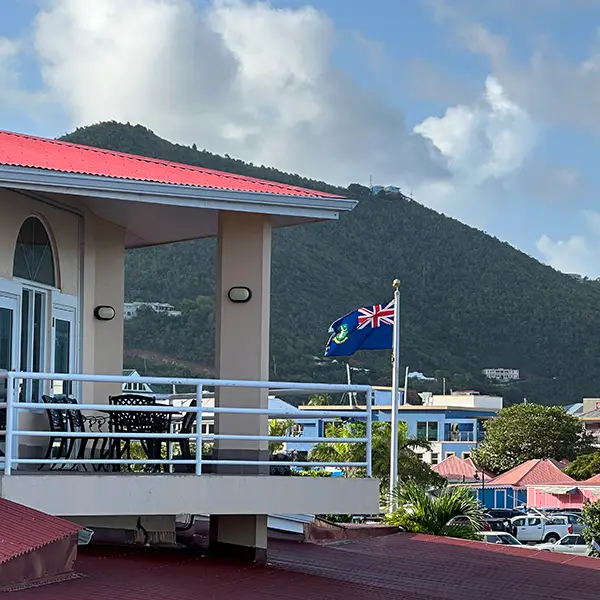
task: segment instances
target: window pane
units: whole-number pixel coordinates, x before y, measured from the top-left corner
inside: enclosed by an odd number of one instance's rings
[[[70,340],[71,326],[70,322],[56,318],[55,323],[55,350],[54,348],[55,358],[54,371],[57,373],[70,373],[70,353],[71,355]],[[55,386],[59,384],[59,391],[54,393],[70,395],[71,391],[71,382],[55,382]]]
[[[44,296],[40,293],[36,292],[34,295],[34,308],[33,321],[32,372],[40,372],[43,370],[42,365],[43,330],[44,308]],[[40,380],[32,380],[32,398],[36,400],[40,399]]]
[[[428,427],[427,440],[430,441],[437,441],[438,439],[438,423],[436,422],[430,422],[428,423]]]
[[[426,439],[427,435],[427,423],[425,422],[417,422],[417,438],[422,439]]]
[[[39,219],[30,216],[23,224],[19,233],[15,250],[13,264],[13,276],[51,286],[56,286],[55,276],[54,259],[51,245],[47,231]]]
[[[13,311],[5,308],[0,308],[0,370],[11,370],[12,368],[11,360],[12,354],[12,343],[13,321]]]

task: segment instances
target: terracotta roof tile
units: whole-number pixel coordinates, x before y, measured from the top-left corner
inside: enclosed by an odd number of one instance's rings
[[[548,459],[532,459],[498,476],[490,484],[496,486],[505,486],[524,487],[536,485],[562,485],[577,484],[576,480],[561,471],[561,463]]]
[[[72,535],[80,531],[82,527],[60,518],[54,517],[25,506],[0,498],[0,564],[31,551]]]
[[[580,483],[600,485],[600,474],[598,474]]]
[[[475,476],[479,472],[470,458],[464,459],[459,458],[455,455],[451,455],[436,465],[432,466],[432,470],[436,472],[449,481],[463,481],[470,482],[478,480]]]
[[[5,131],[0,131],[0,165],[41,169],[59,172],[178,185],[233,191],[308,197],[340,197],[327,193],[231,173],[222,172],[189,165],[95,148]]]

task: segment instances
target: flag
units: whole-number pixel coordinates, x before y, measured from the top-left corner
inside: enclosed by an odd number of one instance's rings
[[[392,349],[394,316],[394,300],[386,304],[379,304],[367,307],[363,307],[336,320],[329,328],[330,337],[325,352],[325,356],[350,356],[359,350]]]

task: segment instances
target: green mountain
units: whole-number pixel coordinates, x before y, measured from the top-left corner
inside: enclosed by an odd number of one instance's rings
[[[439,388],[444,377],[448,387],[496,391],[511,400],[566,404],[597,393],[600,388],[600,288],[595,282],[579,281],[560,273],[495,238],[427,208],[404,196],[371,195],[369,189],[353,183],[346,190],[295,175],[170,143],[145,128],[111,122],[78,129],[62,139],[82,144],[161,158],[349,195],[360,200],[358,207],[339,221],[280,229],[274,234],[271,332],[274,379],[343,381],[343,365],[321,360],[330,322],[363,304],[389,301],[392,292],[391,283],[396,276],[402,280],[402,362],[412,369],[439,378],[433,386]],[[213,312],[215,240],[204,240],[129,252],[126,267],[126,299],[169,301],[183,310],[182,318],[170,320],[148,313],[127,323],[125,345],[132,357],[142,356],[158,369],[209,370],[213,364]],[[357,374],[357,378],[377,383],[389,382],[389,351],[356,354],[351,364],[370,369],[369,373]],[[492,386],[480,376],[484,367],[508,367],[521,369],[522,381],[506,386]]]

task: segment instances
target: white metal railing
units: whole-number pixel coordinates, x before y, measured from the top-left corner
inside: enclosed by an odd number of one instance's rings
[[[196,406],[148,405],[124,405],[77,403],[47,403],[18,401],[18,392],[21,383],[28,380],[47,382],[114,383],[119,385],[132,380],[126,376],[17,372],[2,371],[0,380],[6,379],[6,402],[0,402],[0,409],[6,409],[5,442],[5,454],[0,463],[5,475],[11,475],[14,467],[22,464],[51,465],[168,465],[194,465],[196,475],[202,475],[202,464],[251,466],[308,467],[364,467],[368,478],[372,476],[372,421],[373,391],[371,386],[208,379],[152,377],[135,377],[138,383],[195,386]],[[32,430],[20,429],[18,414],[25,412],[39,412],[49,410],[66,411],[70,410],[103,412],[108,415],[114,412],[145,412],[175,414],[196,413],[196,431],[191,433],[132,433],[101,431],[96,432]],[[169,446],[176,441],[187,439],[196,443],[194,459],[172,458],[172,452],[167,459],[96,458],[20,458],[18,440],[23,437],[94,439],[166,440]],[[272,418],[299,420],[318,418],[329,419],[349,418],[366,420],[366,437],[343,438],[254,435],[203,432],[202,417],[204,412],[214,414],[231,414],[265,416]],[[219,440],[259,441],[293,443],[362,443],[366,445],[366,460],[361,462],[341,462],[203,459],[202,452],[203,443]],[[308,410],[297,409],[293,412],[266,408],[214,407],[202,407],[203,391],[208,387],[270,389],[298,391],[299,394],[314,393],[338,394],[352,392],[366,395],[365,410],[354,409],[346,411]]]

